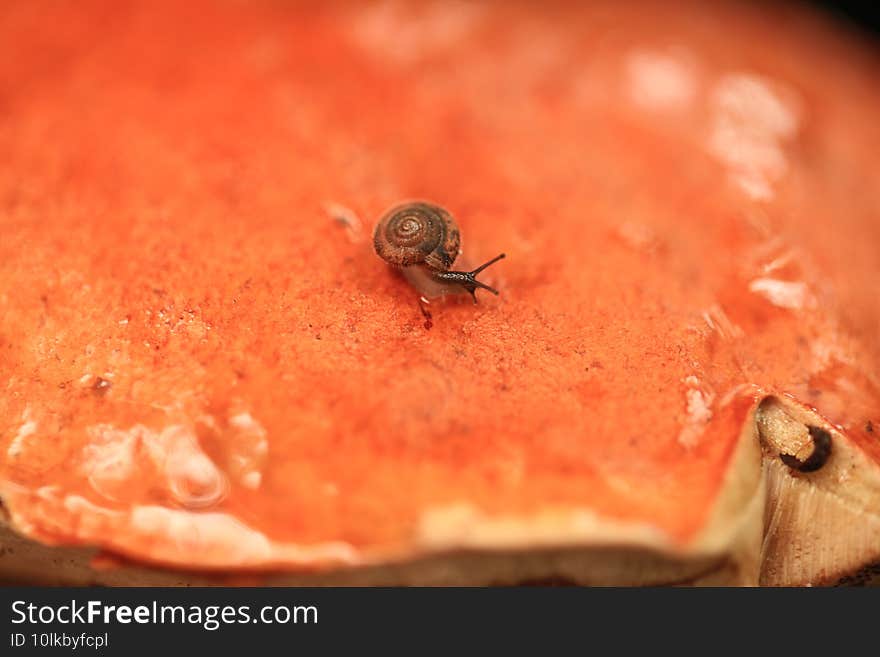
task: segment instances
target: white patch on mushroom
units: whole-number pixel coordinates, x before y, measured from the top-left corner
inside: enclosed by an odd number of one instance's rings
[[[628,93],[633,103],[642,108],[657,111],[681,110],[690,106],[697,92],[697,82],[691,66],[682,57],[667,53],[648,50],[635,50],[625,60],[625,76]]]
[[[704,388],[697,376],[689,375],[683,381],[687,387],[685,394],[686,414],[684,425],[678,435],[678,442],[686,448],[690,449],[697,445],[704,432],[706,426],[713,416],[712,407],[715,397],[714,393]]]
[[[366,5],[356,13],[352,22],[352,34],[357,42],[370,51],[403,65],[415,63],[424,57],[449,50],[464,39],[478,24],[484,9],[476,4],[462,2],[458,0],[448,0],[414,4],[398,0],[386,0],[378,3]]]
[[[702,313],[703,318],[710,330],[716,332],[721,338],[726,340],[741,337],[743,333],[742,329],[731,321],[721,306],[714,304]]]
[[[751,199],[766,201],[774,197],[774,185],[786,174],[789,164],[782,146],[796,136],[800,125],[799,110],[793,93],[781,89],[779,84],[755,75],[744,73],[734,73],[722,77],[715,86],[710,97],[711,110],[713,115],[709,144],[709,151],[727,166],[731,180]]]
[[[798,310],[813,304],[812,296],[806,283],[799,281],[786,281],[770,278],[759,278],[752,281],[749,285],[750,290],[762,296],[775,306],[788,309]]]
[[[157,442],[149,447],[154,451],[154,459],[161,464],[171,493],[178,502],[188,508],[204,508],[213,506],[226,496],[228,485],[226,478],[199,446],[195,436],[186,426],[179,425],[166,428],[161,434]]]
[[[37,432],[38,425],[32,414],[30,406],[26,406],[21,417],[22,423],[12,440],[7,450],[7,454],[9,458],[16,458],[23,452],[26,447],[27,440]]]
[[[229,485],[225,476],[202,450],[193,431],[185,425],[170,425],[159,433],[142,425],[136,425],[128,429],[119,429],[107,423],[90,427],[91,442],[82,450],[80,468],[94,490],[107,499],[118,500],[130,481],[137,478],[151,480],[157,488],[164,488],[178,503],[187,508],[204,508],[214,506],[225,497]]]
[[[118,492],[135,473],[136,457],[135,453],[140,439],[140,431],[138,427],[128,431],[115,430],[111,425],[97,425],[87,429],[93,440],[82,449],[83,462],[81,468],[93,489],[108,499],[116,500]]]
[[[260,488],[262,480],[262,470],[268,451],[267,431],[248,411],[240,411],[230,416],[229,423],[231,430],[235,433],[231,443],[233,447],[229,467],[230,475],[245,487],[252,489]]]
[[[132,529],[137,533],[154,538],[158,536],[171,540],[170,544],[163,546],[163,556],[178,562],[189,559],[191,554],[199,554],[203,565],[235,564],[240,565],[264,563],[271,560],[301,563],[337,561],[352,564],[357,558],[355,550],[348,544],[341,542],[331,542],[307,545],[272,542],[266,535],[231,515],[217,512],[195,513],[156,506],[137,506],[131,511],[130,522]]]

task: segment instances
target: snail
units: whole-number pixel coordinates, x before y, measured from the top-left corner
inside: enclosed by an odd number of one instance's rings
[[[378,255],[388,263],[400,269],[406,279],[425,297],[431,298],[465,291],[470,294],[476,304],[476,289],[483,289],[497,295],[497,290],[477,280],[476,276],[491,265],[505,257],[504,252],[471,271],[455,271],[450,269],[460,252],[460,231],[452,215],[441,207],[425,202],[418,201],[403,204],[392,208],[379,220],[374,232],[374,247]]]

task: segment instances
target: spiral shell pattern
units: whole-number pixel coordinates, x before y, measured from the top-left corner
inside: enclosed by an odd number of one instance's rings
[[[395,207],[385,214],[377,225],[374,234],[374,246],[378,255],[391,264],[402,267],[420,264],[425,264],[435,270],[445,271],[449,269],[459,253],[460,241],[459,229],[452,216],[443,208],[424,202],[413,202]]]

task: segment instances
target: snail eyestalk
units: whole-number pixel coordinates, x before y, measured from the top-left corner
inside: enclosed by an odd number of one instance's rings
[[[445,282],[456,283],[460,285],[471,294],[475,304],[478,302],[475,295],[476,289],[483,289],[497,296],[500,293],[495,289],[477,280],[476,276],[488,267],[498,261],[505,258],[506,254],[502,253],[473,270],[469,272],[453,271],[438,272],[433,275],[438,279]]]
[[[470,276],[475,276],[484,270],[491,265],[500,260],[506,257],[506,253],[502,253],[470,272]]]

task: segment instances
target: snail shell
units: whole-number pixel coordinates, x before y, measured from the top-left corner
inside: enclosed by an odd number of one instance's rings
[[[423,202],[410,202],[393,208],[384,215],[377,224],[374,234],[374,246],[378,255],[390,264],[401,267],[424,264],[433,271],[448,271],[460,252],[460,231],[453,217],[441,207]]]

